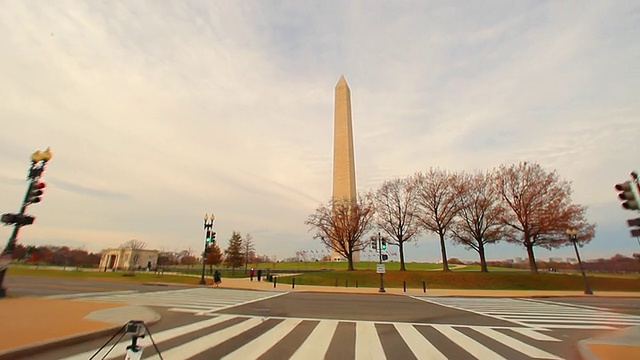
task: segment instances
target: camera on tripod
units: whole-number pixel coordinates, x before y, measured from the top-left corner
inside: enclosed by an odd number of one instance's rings
[[[132,320],[127,323],[125,327],[125,333],[132,336],[139,337],[144,337],[145,333],[145,327],[143,322],[142,321],[138,321]]]

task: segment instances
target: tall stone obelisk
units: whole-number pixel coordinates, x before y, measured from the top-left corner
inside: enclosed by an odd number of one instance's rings
[[[334,201],[341,200],[353,202],[357,199],[355,172],[355,162],[352,123],[350,89],[344,77],[342,75],[335,86],[334,121],[334,142],[333,165],[333,192],[332,196]],[[359,253],[353,253],[353,261],[359,261]],[[338,253],[333,252],[331,256],[334,259],[341,257]]]

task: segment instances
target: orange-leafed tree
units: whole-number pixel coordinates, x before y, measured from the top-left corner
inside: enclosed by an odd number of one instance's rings
[[[206,253],[206,259],[205,257],[206,264],[208,264],[210,268],[210,272],[213,273],[213,268],[214,264],[216,266],[220,265],[223,261],[223,255],[221,250],[215,241],[213,244],[209,246],[209,251],[210,252]]]
[[[375,222],[376,226],[389,236],[389,243],[399,247],[400,267],[400,271],[406,271],[404,251],[404,243],[413,239],[421,232],[417,208],[417,196],[418,192],[415,183],[409,178],[399,179],[387,180],[377,190],[375,194],[374,199],[376,210]]]
[[[481,272],[488,272],[487,263],[485,253],[486,245],[500,241],[503,237],[504,224],[503,219],[505,209],[502,204],[500,195],[492,184],[492,174],[488,172],[477,172],[473,174],[460,174],[458,179],[460,184],[457,199],[460,206],[452,228],[452,237],[454,241],[476,251],[480,256]]]
[[[536,163],[522,162],[518,164],[500,166],[495,173],[494,184],[502,199],[503,206],[507,209],[504,213],[503,220],[505,227],[505,239],[510,242],[520,244],[526,249],[532,273],[539,273],[535,261],[534,247],[538,246],[549,249],[570,245],[571,241],[566,232],[569,228],[578,230],[578,243],[582,246],[593,238],[595,234],[595,225],[587,222],[585,217],[586,207],[572,203],[571,196],[572,190],[569,182],[561,179],[556,171],[548,172]]]
[[[443,265],[443,271],[449,271],[445,240],[449,233],[452,227],[454,218],[458,214],[460,205],[456,200],[456,196],[459,189],[458,174],[438,169],[430,169],[424,173],[419,172],[414,175],[412,180],[417,189],[418,218],[422,226],[425,230],[433,232],[437,234],[439,238]]]
[[[373,202],[373,198],[371,194],[360,195],[355,201],[343,200],[331,200],[326,204],[320,205],[308,218],[304,223],[316,231],[314,238],[318,239],[326,246],[347,259],[349,272],[354,270],[353,261],[353,254],[365,248],[366,244],[364,236],[373,227],[373,218],[375,211]]]

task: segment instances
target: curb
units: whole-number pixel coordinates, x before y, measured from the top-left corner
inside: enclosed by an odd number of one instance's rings
[[[593,342],[593,338],[589,338],[591,339],[586,339],[578,341],[577,346],[579,354],[582,359],[583,360],[602,360],[597,356],[589,349],[588,345],[592,340]]]
[[[113,325],[107,328],[81,333],[44,341],[8,350],[0,351],[0,360],[13,360],[21,358],[26,358],[32,355],[45,351],[73,345],[92,340],[105,336],[111,335],[116,331],[121,330],[125,324],[120,325]],[[107,314],[113,314],[113,312],[119,310],[123,315],[128,313],[129,306],[124,306],[120,308],[94,311],[85,316],[84,319],[97,320]],[[144,306],[146,312],[152,313],[150,319],[143,320],[147,326],[152,325],[160,321],[161,317],[158,313]]]
[[[578,341],[577,346],[579,354],[583,360],[602,360],[602,358],[595,353],[588,345],[597,345],[609,347],[610,349],[614,349],[616,347],[640,347],[640,325],[626,328],[620,329],[609,334],[594,337]],[[634,354],[627,354],[631,356],[635,356],[635,350],[633,350]]]
[[[108,335],[121,328],[123,326],[114,326],[109,328],[72,335],[61,338],[50,340],[0,352],[0,360],[14,360],[19,358],[23,358],[48,350],[73,345],[87,341],[96,339],[100,337]]]

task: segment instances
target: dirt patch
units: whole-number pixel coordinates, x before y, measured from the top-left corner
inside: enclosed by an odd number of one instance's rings
[[[110,328],[115,325],[106,322],[84,319],[84,317],[94,311],[123,306],[121,304],[53,299],[29,298],[9,298],[0,300],[0,318],[1,322],[0,333],[0,351],[11,349],[53,339],[66,337],[86,332]]]

